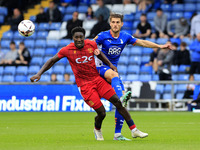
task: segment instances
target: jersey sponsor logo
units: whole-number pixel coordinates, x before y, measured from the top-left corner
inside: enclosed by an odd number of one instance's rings
[[[119,55],[121,52],[121,48],[116,46],[112,46],[114,47],[110,47],[108,53],[110,55]]]
[[[89,53],[93,53],[93,49],[92,48],[88,48]]]
[[[82,58],[78,58],[74,61],[77,61],[75,62],[79,64],[82,63],[86,63],[93,60],[93,58],[92,60],[93,56],[88,56],[90,57],[84,56],[80,57]]]

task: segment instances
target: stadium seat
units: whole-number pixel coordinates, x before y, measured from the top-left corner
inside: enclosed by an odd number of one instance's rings
[[[185,3],[184,6],[184,11],[193,12],[197,11],[196,10],[196,4],[189,3]]]
[[[45,54],[45,49],[41,48],[38,48],[33,51],[33,56],[36,57],[43,57]]]
[[[44,73],[46,75],[51,75],[53,71],[53,69],[51,68]]]
[[[47,40],[59,40],[60,38],[60,31],[56,30],[53,30],[49,31],[47,38]]]
[[[78,6],[77,11],[80,13],[86,13],[88,8],[88,6],[83,5],[81,6],[82,5]]]
[[[2,82],[14,82],[14,76],[12,75],[4,75],[2,79]]]
[[[61,24],[60,22],[54,22],[50,24],[49,30],[60,30]]]
[[[4,70],[4,67],[2,66],[0,66],[0,75],[2,75]]]
[[[165,12],[163,13],[167,16],[167,20],[170,21],[171,19],[171,12]]]
[[[179,84],[178,83],[176,92],[178,92],[181,93],[179,92],[184,93],[185,92],[187,88],[187,84]]]
[[[70,65],[67,65],[66,70],[65,68],[65,73],[72,74],[73,74],[73,72]]]
[[[134,21],[134,15],[132,14],[125,14],[123,20],[126,21]]]
[[[59,47],[63,47],[71,43],[72,41],[69,39],[61,39],[60,41],[59,39],[58,45]]]
[[[171,99],[171,93],[164,93],[163,95],[163,99],[168,100],[166,99]]]
[[[43,60],[43,64],[47,62],[51,57],[52,56],[45,56]]]
[[[9,49],[10,47],[10,42],[12,41],[8,40],[1,40],[1,48],[4,49],[4,48]]]
[[[172,5],[172,11],[175,12],[180,12],[184,10],[184,5],[182,4],[176,4]]]
[[[13,35],[13,39],[16,40],[24,40],[25,37],[21,35],[20,35],[18,31],[15,31]]]
[[[69,81],[75,82],[75,76],[72,74],[70,74],[70,78]]]
[[[178,80],[181,81],[188,81],[189,79],[189,75],[187,74],[182,74],[178,75]]]
[[[123,75],[127,73],[127,69],[126,65],[118,65],[117,70],[118,68],[118,72],[121,76],[122,73]]]
[[[172,20],[178,19],[182,17],[183,17],[183,12],[172,12],[171,17]]]
[[[156,12],[150,12],[148,13],[147,14],[147,19],[148,21],[153,20],[156,15]]]
[[[187,18],[185,19],[190,20],[191,16],[192,18],[193,12],[184,12],[184,18]]]
[[[137,28],[139,21],[134,21],[133,25],[133,29],[137,29]]]
[[[130,52],[130,54],[128,55],[133,56],[141,56],[142,54],[143,47],[142,49],[142,47],[138,47],[134,46],[135,47],[131,47]]]
[[[69,63],[67,59],[68,58],[63,58],[59,60],[56,64],[58,64],[65,65]]]
[[[63,16],[63,21],[67,21],[71,19],[72,19],[72,15],[70,14],[65,14],[64,18]]]
[[[153,51],[153,49],[151,48],[144,48],[143,47],[142,52],[143,57],[145,55],[150,56],[150,55]]]
[[[66,14],[65,13],[65,7],[59,6],[58,8],[62,15]]]
[[[128,56],[121,56],[118,63],[123,65],[127,65],[128,63],[127,59],[128,61]]]
[[[0,15],[7,16],[8,12],[7,8],[5,7],[0,7]]]
[[[155,91],[156,89],[156,93],[163,94],[164,92],[164,85],[162,84],[157,84],[156,87]]]
[[[200,81],[200,74],[194,74],[194,79],[195,81]],[[1,71],[0,71],[1,72]],[[0,73],[1,74],[1,73]]]
[[[126,81],[126,75],[124,74],[125,75],[120,75],[120,79],[123,81]]]
[[[4,73],[2,74],[7,75],[15,75],[16,69],[16,67],[14,66],[6,66],[4,69]]]
[[[158,93],[155,94],[155,99],[157,100],[161,99],[161,95]]]
[[[130,48],[128,46],[124,48],[121,54],[121,56],[129,56],[130,52]]]
[[[40,67],[38,66],[30,66],[28,69],[28,74],[31,75],[36,74],[40,69]]]
[[[53,67],[53,69],[52,73],[59,74],[64,74],[65,72],[65,67],[62,65],[55,65],[57,66]]]
[[[139,79],[139,75],[133,74],[129,74],[126,76],[126,80],[129,81],[138,81]]]
[[[77,11],[77,7],[75,6],[69,6],[71,7],[67,7],[65,10],[65,13],[68,14],[70,14],[72,17],[73,12]]]
[[[123,4],[114,4],[112,8],[112,12],[117,13],[123,13],[124,9],[124,8]]]
[[[31,63],[29,64],[34,65],[42,65],[43,63],[43,58],[41,57],[34,57],[31,59]]]
[[[169,40],[166,38],[158,38],[156,41],[156,43],[161,44],[167,44],[165,43]]]
[[[44,74],[46,75],[42,75],[39,81],[40,82],[50,82],[51,80],[51,79],[50,75]]]
[[[96,1],[95,4],[91,5],[93,12],[95,12],[99,7],[100,6],[96,5]]]
[[[58,51],[54,48],[47,48],[45,51],[45,56],[54,56],[57,52]]]
[[[140,71],[140,67],[137,65],[129,65],[127,69],[127,73],[130,74],[139,74]]]
[[[26,39],[28,40],[24,40],[24,43],[27,48],[34,48],[35,44],[35,41],[33,40]]]
[[[181,73],[187,73],[189,71],[190,65],[180,65],[178,69],[178,72]]]
[[[0,82],[2,82],[2,76],[0,74]]]
[[[143,65],[149,62],[150,60],[150,56],[142,56],[141,61],[142,66]]]
[[[172,10],[172,6],[169,4],[161,4],[161,7],[165,14],[165,12],[171,12]]]
[[[16,70],[16,75],[27,75],[28,71],[28,67],[26,66],[18,66]]]
[[[46,40],[36,40],[35,44],[35,48],[46,48]]]
[[[15,82],[27,82],[27,77],[23,75],[16,75],[15,78]]]
[[[2,39],[5,40],[12,40],[13,38],[13,33],[10,29],[9,31],[3,33]]]
[[[123,10],[123,14],[126,14],[124,15],[128,14],[132,14],[136,12],[136,5],[134,4],[125,4]]]
[[[0,15],[0,24],[3,24],[4,22],[4,16],[2,15]]]
[[[135,16],[135,22],[136,20],[139,21],[140,19],[140,17],[142,13],[136,13]]]
[[[61,39],[67,35],[67,30],[60,30],[59,37],[59,39]]]
[[[38,31],[45,31],[49,30],[50,25],[48,24],[50,23],[40,23],[38,26]]]
[[[86,20],[88,21],[83,21],[83,28],[87,30],[91,30],[93,27],[97,22],[96,20]]]
[[[64,79],[63,75],[59,74],[57,74],[57,81],[59,82],[63,82],[64,80]]]
[[[148,82],[152,80],[152,79],[151,75],[147,74],[142,74],[140,75],[139,76],[139,81],[146,82]]]
[[[173,65],[172,64],[171,69],[172,74],[177,74],[178,72],[178,66],[177,65]]]
[[[48,35],[48,31],[38,31],[37,34],[37,39],[46,39]]]
[[[181,44],[181,40],[178,38],[170,38],[170,41],[173,43],[177,43],[179,46]]]
[[[159,81],[159,76],[157,74],[153,74],[152,79],[154,81]]]
[[[184,95],[184,93],[177,93],[176,95],[176,99],[182,100]]]
[[[124,25],[123,23],[122,29],[130,30],[131,29],[132,31],[133,26],[133,22],[131,21],[124,21]]]
[[[128,60],[128,61],[127,60],[126,58],[126,62],[129,62],[127,63],[130,64],[140,65],[141,63],[141,57],[137,56],[130,56]]]
[[[172,78],[172,80],[175,81],[179,80],[178,79],[178,75],[174,75],[173,73]]]
[[[37,36],[37,32],[35,31],[32,35],[27,38],[27,39],[31,40],[35,40]]]
[[[164,93],[171,93],[172,85],[170,84],[166,84],[164,88]]]
[[[33,22],[37,21],[36,20],[36,16],[34,15],[35,16],[30,16],[29,20],[31,20]]]
[[[140,74],[152,74],[153,71],[152,66],[141,66],[140,70]]]
[[[189,38],[186,37],[182,39],[182,42],[185,42],[188,46],[194,41]]]
[[[58,40],[47,40],[46,43],[47,48],[57,48],[58,44]]]
[[[120,31],[126,32],[132,35],[133,33],[131,29],[123,29]]]

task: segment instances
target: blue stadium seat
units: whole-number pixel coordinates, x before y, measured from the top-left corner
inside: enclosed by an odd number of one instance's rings
[[[123,29],[120,31],[126,32],[132,35],[133,33],[134,32],[130,29]]]
[[[37,39],[46,39],[48,35],[48,31],[38,31],[37,34]]]
[[[172,78],[172,80],[175,81],[179,80],[178,79],[178,75],[174,75],[173,73]]]
[[[200,9],[200,2],[195,5],[197,5],[196,8],[199,13]]]
[[[184,0],[184,3],[195,3],[199,0]]]
[[[65,13],[65,7],[59,6],[58,8],[62,15]]]
[[[126,75],[124,74],[125,75],[120,75],[120,79],[123,81],[126,81]]]
[[[43,57],[45,54],[45,49],[41,48],[38,48],[33,51],[33,56],[36,57]]]
[[[54,48],[47,48],[45,51],[45,56],[54,56],[57,52],[58,51]]]
[[[178,38],[170,38],[170,41],[173,43],[177,43],[179,46],[181,42],[182,41]]]
[[[183,99],[184,93],[177,93],[176,95],[176,99],[181,99],[179,100]]]
[[[47,46],[46,44],[47,48],[57,48],[58,44],[58,41],[56,40],[47,40],[46,42]]]
[[[186,73],[189,69],[190,65],[180,65],[178,69],[178,72],[181,73]]]
[[[21,35],[20,35],[18,31],[15,31],[13,35],[14,40],[24,40],[25,37]]]
[[[172,12],[171,14],[171,18],[172,20],[179,19],[181,17],[183,17],[183,12]]]
[[[189,79],[189,75],[187,74],[182,74],[178,75],[178,80],[181,81],[188,81]]]
[[[128,64],[128,60],[127,62],[128,58],[127,56],[121,56],[118,63],[120,64],[127,65]]]
[[[69,6],[71,7],[67,7],[65,10],[65,13],[68,14],[70,14],[72,17],[72,13],[76,11],[77,11],[77,7],[75,6]]]
[[[127,69],[127,73],[130,74],[139,74],[140,71],[140,67],[137,65],[129,65]]]
[[[37,36],[37,32],[36,31],[30,36],[25,38],[31,40],[35,40]]]
[[[59,82],[63,82],[64,80],[64,79],[63,75],[59,74],[57,74],[57,81]]]
[[[172,64],[171,69],[172,74],[174,74],[178,73],[178,66],[177,65],[173,65]]]
[[[27,77],[23,75],[16,75],[15,78],[15,82],[27,82]]]
[[[72,74],[70,74],[70,78],[69,81],[75,82],[75,76]]]
[[[27,48],[34,48],[35,44],[35,41],[33,40],[26,39],[28,40],[24,40],[24,43]]]
[[[142,50],[142,54],[145,55],[151,56],[150,55],[153,51],[153,49],[151,48],[143,48]]]
[[[122,27],[123,31],[125,28],[125,30],[129,30],[133,28],[133,22],[129,21],[128,21],[124,22],[124,23]]]
[[[8,12],[7,8],[5,7],[0,7],[0,15],[7,16]]]
[[[133,25],[133,29],[137,29],[137,28],[139,21],[134,21]]]
[[[2,39],[5,40],[12,40],[13,38],[13,31],[9,30],[9,31],[3,33]]]
[[[187,18],[185,19],[190,20],[191,16],[192,18],[193,12],[184,12],[184,18]]]
[[[141,66],[140,70],[140,74],[152,74],[153,71],[152,66]]]
[[[156,39],[148,38],[145,39],[147,40],[155,43],[156,41]]]
[[[31,59],[31,63],[29,64],[34,65],[42,65],[43,63],[43,58],[41,57],[34,57]]]
[[[31,75],[36,74],[40,69],[40,67],[38,66],[30,66],[28,69],[28,74]]]
[[[53,68],[51,68],[44,73],[46,75],[51,75],[53,71]]]
[[[18,66],[16,70],[16,75],[27,75],[28,71],[28,67],[26,66]]]
[[[187,88],[187,84],[179,84],[178,83],[176,92],[178,92],[181,93],[179,92],[184,93],[185,92]]]
[[[147,74],[142,74],[140,75],[139,76],[139,80],[143,82],[148,82],[152,80],[152,79],[151,75]]]
[[[183,37],[182,42],[185,42],[188,46],[194,41],[189,38],[184,38]]]
[[[70,65],[67,65],[66,70],[65,68],[65,73],[72,74],[73,74],[73,72]]]
[[[71,18],[72,20],[72,15],[70,14],[71,15],[67,14],[63,17],[63,22],[66,21],[70,20]]]
[[[121,55],[122,56],[129,56],[130,52],[130,49],[127,45],[122,52]]]
[[[118,72],[121,76],[121,74],[126,74],[127,72],[127,66],[125,65],[118,65],[117,70],[118,68]]]
[[[61,24],[60,22],[55,22],[57,23],[54,22],[52,23],[51,24],[49,29],[52,30],[60,30]]]
[[[153,74],[152,79],[154,81],[159,81],[159,76],[157,74]]]
[[[164,12],[171,12],[172,10],[172,6],[169,4],[161,4],[161,7]]]
[[[147,19],[148,21],[153,20],[156,15],[156,12],[148,12],[147,15]]]
[[[135,47],[131,47],[130,52],[131,57],[132,55],[135,56],[141,56],[142,54],[143,47],[142,49],[142,47],[138,47],[134,46]]]
[[[40,82],[50,82],[51,80],[51,79],[50,75],[44,74],[46,75],[42,75],[39,81]]]
[[[158,93],[155,94],[155,99],[157,100],[161,99],[161,95]]]
[[[156,41],[156,43],[161,44],[167,44],[165,43],[169,40],[165,38],[158,38]]]
[[[35,43],[35,48],[46,48],[46,40],[36,40]]]
[[[30,16],[29,20],[31,20],[33,22],[37,21],[36,20],[36,16]]]
[[[127,81],[138,81],[139,79],[139,75],[135,74],[128,74],[126,78]]]
[[[8,40],[1,40],[1,48],[4,49],[4,48],[9,49],[10,47],[10,42],[12,41]]]
[[[14,75],[16,71],[16,67],[14,66],[6,66],[4,69],[4,75]]]
[[[195,81],[200,81],[200,74],[194,74],[194,79]],[[1,69],[0,69],[1,70]],[[1,71],[0,71],[1,72]],[[1,73],[0,73],[1,74]]]
[[[67,59],[68,58],[63,58],[59,60],[56,64],[58,64],[65,65],[69,63]]]
[[[4,16],[2,15],[0,15],[0,24],[4,23]]]
[[[185,3],[184,6],[184,11],[193,12],[197,11],[196,10],[196,4],[189,3]]]
[[[58,45],[59,47],[63,47],[71,43],[72,41],[69,39],[61,39],[60,41],[59,39]]]
[[[39,23],[34,22],[36,23],[34,23],[35,27],[35,32],[39,30],[38,29]]]
[[[52,56],[45,56],[43,60],[43,64],[47,62],[51,57]]]
[[[164,93],[170,93],[172,88],[171,84],[166,84],[164,88]]]
[[[57,66],[53,67],[53,72],[51,73],[60,74],[64,74],[65,72],[65,67],[62,65],[55,65]]]
[[[141,65],[143,65],[149,62],[150,60],[150,56],[142,56],[141,61]]]
[[[80,5],[77,9],[78,12],[81,13],[86,13],[88,8],[88,6],[84,6],[86,5],[82,6]]]
[[[125,14],[123,20],[126,21],[134,21],[134,15],[132,14]]]
[[[165,12],[163,13],[167,16],[167,20],[170,21],[171,19],[171,12]]]
[[[136,13],[135,16],[135,21],[138,20],[140,20],[140,17],[142,13]]]
[[[49,26],[50,27],[49,23],[40,23],[38,26],[38,30],[41,31],[49,30]]]
[[[126,62],[129,62],[127,63],[130,64],[140,65],[141,63],[141,57],[137,56],[130,56],[128,60],[128,61],[127,60],[126,58]]]
[[[2,79],[2,82],[14,82],[14,76],[12,75],[4,75]]]
[[[0,74],[0,82],[2,82],[2,76]]]
[[[171,93],[164,93],[163,95],[163,99],[167,100],[165,99],[171,99]]]
[[[0,66],[0,75],[2,75],[4,70],[4,67],[2,66]]]
[[[182,4],[174,4],[172,7],[172,11],[175,12],[180,12],[184,10],[184,5]]]

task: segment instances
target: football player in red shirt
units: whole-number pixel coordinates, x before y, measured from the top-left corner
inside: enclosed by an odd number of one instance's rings
[[[95,127],[94,131],[96,140],[104,140],[102,135],[101,128],[102,122],[106,114],[105,109],[100,100],[102,97],[110,101],[116,107],[119,112],[125,119],[132,133],[132,137],[139,137],[140,132],[136,127],[128,111],[123,107],[121,102],[109,83],[106,82],[99,74],[96,68],[94,57],[95,55],[104,62],[109,65],[111,69],[117,71],[117,69],[97,47],[96,41],[85,40],[85,30],[81,27],[76,27],[72,30],[72,34],[74,42],[75,43],[71,43],[65,47],[64,47],[54,56],[47,61],[43,66],[38,73],[30,78],[31,82],[37,82],[40,78],[43,73],[49,69],[58,61],[63,57],[67,57],[72,68],[73,72],[75,76],[76,83],[83,98],[86,103],[92,108],[96,111],[97,115],[95,118]],[[144,137],[149,135],[147,133],[143,133]]]

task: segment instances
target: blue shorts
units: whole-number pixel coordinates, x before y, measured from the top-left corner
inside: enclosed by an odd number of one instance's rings
[[[102,77],[106,80],[104,76],[105,72],[110,69],[112,69],[108,66],[104,66],[106,65],[100,67],[96,67],[96,68],[100,75]],[[122,91],[125,91],[125,89],[121,79],[121,77],[119,77],[120,84],[122,88]]]

